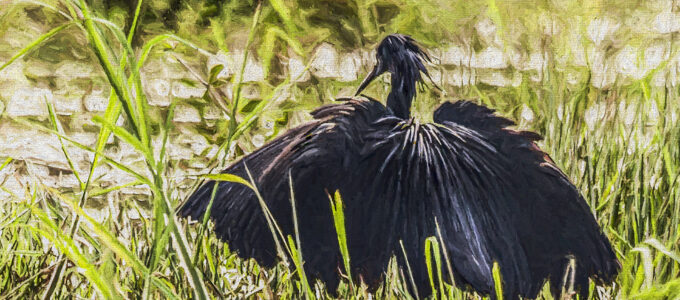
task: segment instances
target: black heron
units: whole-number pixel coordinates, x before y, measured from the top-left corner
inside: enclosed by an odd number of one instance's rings
[[[499,265],[506,298],[535,298],[546,281],[550,281],[553,294],[559,295],[567,277],[584,300],[588,293],[589,277],[599,284],[611,283],[621,268],[610,244],[578,190],[535,143],[542,137],[532,132],[511,130],[506,127],[514,124],[511,120],[495,115],[493,110],[468,101],[446,102],[434,111],[434,123],[420,124],[410,118],[410,107],[418,85],[428,73],[425,64],[430,58],[409,36],[394,34],[386,37],[378,46],[376,65],[358,89],[357,95],[375,78],[385,72],[391,73],[391,89],[385,106],[375,100],[355,97],[336,104],[326,105],[312,112],[315,120],[291,130],[230,166],[224,172],[248,178],[246,167],[251,172],[265,202],[285,235],[294,235],[288,174],[292,177],[306,273],[313,279],[321,279],[332,292],[339,284],[340,253],[327,192],[338,190],[343,196],[347,237],[353,278],[361,277],[369,286],[376,286],[394,254],[402,267],[406,263],[399,244],[402,240],[419,296],[431,294],[425,259],[425,238],[438,235],[439,226],[444,249],[450,259],[452,272],[442,266],[443,279],[450,282],[450,272],[457,284],[468,287],[482,294],[493,294],[494,284],[492,270],[495,261]],[[265,267],[275,264],[277,255],[273,238],[254,192],[239,183],[221,182],[210,213],[217,235],[242,257],[253,258]],[[199,219],[205,213],[215,182],[210,181],[201,186],[178,211],[181,216]],[[569,276],[565,276],[572,260],[576,263]]]

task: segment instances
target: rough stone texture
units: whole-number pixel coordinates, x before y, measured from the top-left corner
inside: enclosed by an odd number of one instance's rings
[[[361,58],[359,54],[355,53],[350,53],[344,56],[340,59],[339,68],[339,73],[340,75],[339,80],[345,82],[349,82],[357,80],[360,67],[361,67]]]
[[[171,92],[174,97],[183,99],[198,98],[202,97],[206,90],[205,86],[200,85],[192,86],[185,83],[181,81],[174,81],[172,84],[172,88]]]
[[[234,64],[230,57],[224,52],[220,50],[219,52],[213,55],[209,56],[206,64],[207,68],[207,73],[215,67],[219,65],[223,65],[223,68],[217,76],[218,79],[226,79],[230,77],[235,71],[233,68]]]
[[[8,156],[16,159],[30,161],[40,164],[47,165],[63,169],[68,169],[67,163],[61,150],[59,141],[56,136],[42,132],[27,126],[8,120],[2,120],[0,123],[0,140],[4,141],[0,145],[0,152],[4,157]]]
[[[259,82],[264,80],[264,70],[261,63],[255,60],[253,53],[249,53],[246,62],[243,75],[242,82]],[[227,60],[233,62],[229,65],[233,65],[234,67],[231,71],[231,73],[240,72],[242,66],[243,60],[244,51],[236,50],[231,55]]]
[[[671,33],[680,32],[680,15],[667,5],[649,4],[653,11],[634,15],[639,20],[617,20],[607,17],[600,17],[586,23],[581,19],[559,23],[546,13],[536,21],[546,38],[568,37],[564,56],[542,46],[539,41],[528,41],[528,45],[514,43],[515,36],[500,37],[499,28],[488,18],[477,18],[472,27],[479,41],[442,42],[440,49],[428,49],[435,65],[430,68],[432,78],[445,89],[482,83],[492,86],[519,86],[524,78],[534,81],[541,81],[548,64],[554,64],[564,71],[568,85],[581,85],[588,78],[580,70],[591,68],[590,85],[603,89],[613,86],[619,80],[636,80],[649,75],[660,66],[665,67],[653,74],[651,84],[657,86],[670,85],[676,88],[680,80],[680,54],[671,53],[672,46],[667,42]],[[78,184],[70,171],[57,136],[38,130],[35,126],[49,127],[45,101],[53,104],[67,135],[77,141],[91,147],[96,143],[99,126],[92,121],[93,115],[100,115],[106,110],[111,87],[83,39],[73,38],[63,45],[43,53],[29,53],[0,72],[0,163],[8,156],[16,160],[0,173],[0,200],[15,195],[21,197],[36,179],[48,186],[75,190]],[[178,53],[165,49],[151,53],[141,70],[143,87],[154,120],[164,120],[169,105],[175,101],[174,128],[170,135],[167,150],[171,160],[180,162],[168,180],[181,187],[189,187],[195,180],[186,174],[197,174],[206,167],[206,158],[215,155],[218,146],[211,143],[211,133],[198,132],[205,129],[222,130],[218,125],[230,118],[214,103],[207,103],[202,98],[207,89],[195,75],[206,77],[218,64],[224,67],[216,77],[227,82],[219,88],[227,105],[231,104],[234,91],[230,80],[240,72],[244,51],[239,49],[207,55]],[[354,90],[350,82],[357,82],[375,65],[375,51],[366,49],[350,51],[322,42],[304,58],[289,50],[281,56],[282,73],[267,78],[289,79],[293,87],[273,91],[267,87],[263,66],[254,53],[248,53],[240,91],[243,106],[265,100],[276,106],[297,101],[297,97],[313,82],[323,79],[350,83],[336,90],[320,92],[323,99],[352,95]],[[8,28],[0,38],[0,64],[51,28],[28,20],[21,28]],[[107,140],[105,154],[143,174],[147,171],[142,157],[135,149],[118,139],[112,137]],[[248,151],[260,146],[274,133],[274,122],[282,117],[264,109],[257,128],[237,146]],[[134,177],[116,168],[101,165],[96,171],[97,183],[103,188],[134,182]],[[617,38],[621,27],[630,27],[631,21],[638,25],[629,29],[647,35],[657,34],[657,39],[646,43],[629,45]],[[93,154],[75,147],[67,146],[81,176],[86,176]],[[605,108],[592,106],[586,114],[588,126],[595,124]],[[121,195],[149,195],[149,190],[140,185],[121,189]],[[285,116],[294,123],[308,121],[310,116],[304,112],[292,111]],[[534,118],[531,108],[525,107],[521,110],[522,122],[531,122]],[[156,131],[152,144],[159,149],[163,141]],[[111,193],[104,201],[114,201],[119,193]],[[123,126],[125,120],[122,116],[116,123]]]
[[[54,98],[51,90],[45,88],[32,87],[28,88],[20,88],[15,90],[7,106],[7,115],[10,117],[37,117],[44,118],[48,116],[48,111],[45,105],[46,102],[53,103]]]
[[[298,56],[293,54],[290,58],[287,63],[289,77],[292,82],[304,82],[310,80],[310,74],[301,58]]]
[[[144,87],[147,98],[150,105],[157,106],[163,106],[161,107],[169,106],[172,100],[170,96],[171,86],[171,82],[168,80],[160,78],[156,78],[146,81],[145,82]]]
[[[653,24],[653,28],[659,33],[663,34],[676,32],[680,31],[680,14],[675,12],[668,11],[658,14],[654,19]]]
[[[486,68],[493,69],[505,69],[508,65],[504,53],[501,49],[493,47],[488,47],[480,52],[475,54],[472,59],[472,67],[482,69]]]
[[[310,64],[310,69],[312,73],[316,76],[320,78],[336,78],[342,76],[339,72],[338,59],[338,53],[334,47],[330,44],[326,43],[323,43],[319,46],[318,46],[313,55]]]
[[[102,90],[93,90],[83,98],[84,105],[87,111],[94,112],[101,112],[105,111],[108,104],[108,99],[109,95]]]
[[[201,117],[199,111],[195,107],[188,105],[180,104],[175,108],[175,112],[173,120],[174,122],[185,123],[197,123],[201,122]]]

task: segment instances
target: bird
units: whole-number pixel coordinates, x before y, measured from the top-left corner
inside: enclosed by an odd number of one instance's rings
[[[590,279],[597,284],[611,284],[621,267],[614,250],[578,189],[537,144],[541,136],[533,132],[510,129],[514,121],[496,114],[494,110],[468,100],[446,101],[433,112],[433,122],[421,123],[412,117],[410,108],[416,94],[430,76],[426,65],[432,61],[423,48],[409,35],[389,34],[377,45],[375,65],[358,87],[356,95],[318,108],[311,113],[314,119],[290,130],[229,166],[222,172],[252,179],[268,209],[284,235],[295,236],[292,204],[289,197],[294,196],[304,268],[309,279],[324,282],[328,291],[335,292],[341,280],[341,254],[328,194],[337,191],[342,196],[351,278],[360,278],[371,290],[379,285],[391,258],[396,257],[399,266],[410,266],[412,282],[409,292],[424,297],[433,294],[426,264],[426,239],[436,236],[451,265],[441,267],[442,281],[494,298],[494,263],[498,266],[502,279],[503,295],[505,299],[536,298],[547,281],[554,296],[562,296],[564,286],[571,284],[582,299],[587,299]],[[272,267],[279,261],[274,238],[255,191],[241,183],[206,181],[177,209],[180,216],[200,220],[206,212],[214,185],[219,184],[209,213],[216,235],[241,257],[255,259],[261,266]],[[384,104],[361,93],[373,80],[386,72],[390,74],[391,89]]]

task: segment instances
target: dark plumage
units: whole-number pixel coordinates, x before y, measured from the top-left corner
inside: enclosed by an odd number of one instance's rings
[[[533,143],[541,137],[535,133],[506,129],[513,121],[494,115],[494,110],[466,101],[444,103],[434,112],[434,123],[420,124],[410,119],[409,109],[422,74],[428,75],[424,63],[429,58],[410,37],[394,34],[384,39],[378,47],[376,66],[362,83],[359,92],[377,76],[386,71],[391,73],[392,88],[385,106],[373,99],[351,98],[341,103],[324,106],[311,113],[316,120],[291,130],[235,163],[224,171],[247,178],[244,165],[249,169],[266,203],[285,234],[294,235],[289,191],[288,172],[293,180],[305,269],[310,277],[322,280],[332,292],[339,283],[340,254],[327,192],[339,190],[344,199],[347,237],[353,276],[362,278],[372,287],[378,283],[392,255],[396,255],[401,266],[406,266],[399,243],[402,239],[420,297],[431,293],[425,262],[424,239],[436,235],[436,218],[452,265],[455,282],[462,287],[467,286],[485,295],[493,292],[492,265],[497,260],[503,277],[505,297],[513,299],[519,296],[535,298],[546,280],[550,281],[554,293],[558,295],[570,257],[576,260],[576,270],[573,274],[575,287],[584,296],[588,294],[588,277],[599,283],[611,283],[620,267],[609,243],[577,189],[546,154]],[[253,192],[239,183],[222,182],[219,187],[211,214],[216,233],[243,257],[253,258],[265,266],[272,266],[276,259],[276,249],[260,206]],[[199,219],[206,210],[214,182],[207,182],[196,191],[180,209],[180,215]],[[442,271],[448,282],[448,271],[445,266]]]

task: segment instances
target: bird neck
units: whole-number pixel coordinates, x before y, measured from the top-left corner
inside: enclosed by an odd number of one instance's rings
[[[404,119],[408,119],[410,116],[410,107],[416,92],[416,79],[408,76],[400,75],[393,73],[391,79],[391,90],[387,98],[387,107],[392,110],[395,116]]]

